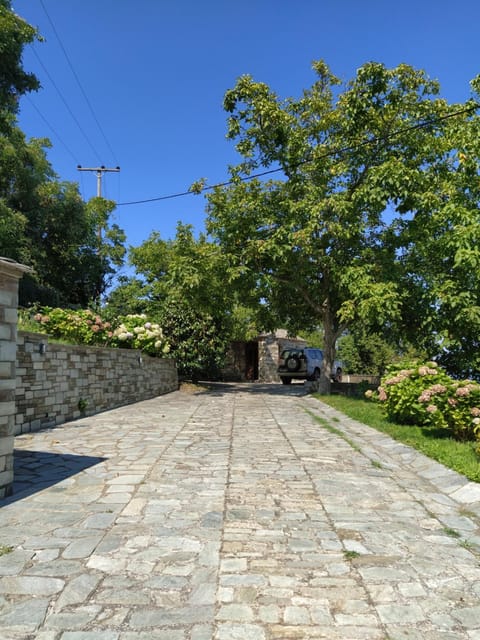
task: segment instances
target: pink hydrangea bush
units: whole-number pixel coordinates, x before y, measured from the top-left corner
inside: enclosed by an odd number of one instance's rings
[[[106,345],[113,334],[112,327],[110,322],[104,322],[98,314],[90,310],[75,310],[56,308],[44,307],[37,312],[32,319],[37,324],[39,333],[46,333],[55,338],[76,344],[99,345]]]
[[[391,367],[382,380],[377,392],[368,395],[383,405],[388,418],[400,424],[410,424],[420,426],[428,426],[447,429],[455,439],[464,441],[478,439],[480,453],[480,384],[470,380],[460,381],[454,380],[433,361],[426,364],[410,363],[401,367]]]

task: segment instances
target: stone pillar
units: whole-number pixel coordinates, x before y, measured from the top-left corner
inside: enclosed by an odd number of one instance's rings
[[[13,462],[14,440],[16,365],[17,333],[18,282],[21,276],[30,269],[7,258],[0,257],[0,498],[6,497],[12,493],[13,483]]]

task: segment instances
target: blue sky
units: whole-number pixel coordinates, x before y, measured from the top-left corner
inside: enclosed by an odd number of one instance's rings
[[[204,176],[210,185],[228,179],[227,166],[238,159],[231,142],[225,140],[226,116],[222,108],[223,95],[243,73],[268,84],[282,97],[297,96],[314,81],[311,62],[322,57],[339,77],[347,81],[364,62],[374,60],[393,67],[402,62],[424,69],[441,83],[443,95],[451,102],[462,102],[470,96],[469,81],[480,72],[479,0],[402,0],[245,0],[241,3],[222,0],[13,0],[13,10],[38,28],[45,41],[25,50],[24,67],[38,76],[43,89],[22,99],[19,122],[28,137],[50,137],[53,147],[47,154],[60,179],[78,182],[85,200],[96,194],[96,174],[77,171],[77,163],[85,167],[122,167],[120,172],[105,175],[102,194],[120,203],[154,198],[186,191],[191,183]],[[127,245],[139,246],[155,229],[165,239],[174,237],[177,221],[192,224],[197,232],[204,228],[204,198],[192,195],[171,200],[118,207],[114,219],[127,233]],[[63,53],[62,44],[95,115],[95,119]]]

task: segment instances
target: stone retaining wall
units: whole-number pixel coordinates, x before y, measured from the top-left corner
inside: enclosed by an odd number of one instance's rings
[[[178,389],[178,377],[174,360],[148,357],[135,350],[64,345],[49,342],[46,335],[23,332],[18,332],[17,345],[17,374],[15,398],[16,404],[15,435],[57,425],[70,420],[170,392]]]
[[[12,491],[14,474],[13,469],[15,397],[15,387],[16,377],[15,372],[16,358],[17,316],[18,292],[18,281],[29,268],[6,258],[0,257],[0,498],[10,495]]]

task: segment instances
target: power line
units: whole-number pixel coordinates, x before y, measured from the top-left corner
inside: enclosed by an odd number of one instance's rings
[[[464,109],[415,124],[395,131],[383,137],[376,137],[350,146],[332,150],[320,155],[315,158],[308,158],[291,165],[289,167],[272,169],[236,179],[203,187],[197,191],[190,190],[173,194],[142,200],[119,203],[116,206],[126,206],[160,201],[182,197],[189,195],[195,195],[221,187],[230,186],[238,181],[245,182],[256,178],[281,172],[284,172],[290,168],[294,169],[305,164],[332,156],[341,155],[354,150],[381,142],[385,142],[394,137],[407,132],[423,128],[449,119],[457,116],[475,111],[480,108],[480,104],[475,103]]]
[[[71,157],[77,162],[77,158],[58,133],[48,121],[33,102],[28,95],[25,96],[30,104],[40,117],[53,133],[64,147]]]
[[[47,69],[38,55],[34,46],[32,46],[32,50],[40,65],[41,65],[47,76],[56,90],[64,105],[88,144],[99,162],[101,162],[101,159],[95,148],[76,117],[75,116],[67,102],[62,93],[58,87]]]
[[[92,116],[102,136],[104,141],[116,163],[118,164],[113,150],[96,115],[91,103],[84,89],[69,57],[52,20],[45,7],[43,0],[39,0],[42,7],[48,19],[67,62],[81,92],[88,106]]]

